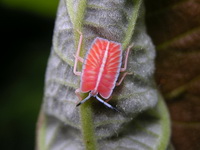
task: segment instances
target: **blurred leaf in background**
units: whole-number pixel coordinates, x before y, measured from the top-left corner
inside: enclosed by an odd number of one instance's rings
[[[158,0],[150,1],[146,0],[146,19],[148,31],[154,42],[157,48],[156,71],[156,79],[165,98],[171,114],[172,122],[172,141],[176,150],[195,150],[200,149],[200,78],[200,9],[200,4],[199,0]]]
[[[44,76],[47,60],[51,46],[52,34],[58,1],[51,0],[49,1],[40,1],[10,0],[2,0],[0,3],[0,15],[1,21],[0,25],[1,31],[1,57],[0,61],[1,65],[1,72],[0,76],[1,82],[0,93],[0,116],[1,120],[0,127],[0,133],[1,149],[10,150],[29,150],[34,149],[35,139],[35,129],[37,117],[39,112],[43,94]]]
[[[55,17],[56,12],[58,3],[58,0],[1,0],[0,4],[2,4],[7,7],[12,8],[29,12],[36,14],[40,16],[53,17]]]

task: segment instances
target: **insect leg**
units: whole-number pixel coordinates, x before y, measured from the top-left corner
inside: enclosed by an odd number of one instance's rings
[[[73,55],[73,56],[79,60],[79,61],[83,63],[84,61],[84,59],[83,58],[79,56]]]
[[[112,96],[111,96],[106,100],[105,101],[105,102],[109,102],[112,98]]]
[[[74,69],[73,70],[74,74],[80,76],[81,74],[82,73],[75,70],[77,70],[77,66],[78,60],[82,62],[83,60],[84,59],[79,56],[80,52],[83,39],[83,36],[81,32],[77,30],[77,31],[80,35],[78,46],[77,51],[75,57]]]
[[[99,101],[108,107],[115,110],[115,111],[120,112],[119,110],[108,103],[104,101],[100,98],[97,96],[96,97],[98,101]]]
[[[126,76],[126,75],[130,75],[134,73],[131,73],[125,72],[122,76],[120,80],[117,82],[116,81],[116,86],[119,86],[122,82]]]
[[[79,106],[80,105],[89,99],[91,98],[89,97],[93,96],[89,93],[89,95],[83,100],[79,102],[76,106]]]
[[[120,72],[122,72],[126,71],[127,67],[128,56],[131,48],[133,47],[133,44],[129,46],[126,52],[126,54],[124,62],[124,68],[123,66],[120,70]]]
[[[75,90],[75,93],[81,102],[82,98],[80,95],[81,91],[80,92],[80,88],[79,88]]]

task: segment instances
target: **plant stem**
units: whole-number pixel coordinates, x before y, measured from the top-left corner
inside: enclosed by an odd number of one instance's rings
[[[97,148],[97,142],[95,136],[94,126],[93,122],[92,113],[91,101],[89,101],[85,102],[85,103],[81,105],[80,110],[81,123],[82,129],[83,141],[85,145],[85,149],[88,150],[96,150]]]

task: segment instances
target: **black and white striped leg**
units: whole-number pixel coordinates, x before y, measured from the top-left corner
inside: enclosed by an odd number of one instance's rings
[[[115,110],[115,111],[120,112],[119,110],[108,103],[104,101],[100,98],[97,96],[96,97],[98,101],[99,101],[108,107]]]

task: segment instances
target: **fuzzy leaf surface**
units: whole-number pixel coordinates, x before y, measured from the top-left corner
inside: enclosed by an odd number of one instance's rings
[[[66,0],[61,0],[58,10],[54,33],[52,49],[48,64],[46,75],[46,82],[44,100],[42,114],[45,116],[41,124],[46,125],[39,125],[42,133],[37,135],[43,135],[43,142],[39,142],[44,147],[48,149],[75,149],[79,150],[86,149],[137,149],[144,150],[161,148],[166,149],[168,145],[168,141],[170,133],[169,128],[169,121],[168,114],[162,99],[159,95],[153,79],[155,51],[151,40],[146,33],[144,21],[144,8],[141,0],[127,1],[98,1],[92,0],[88,1],[84,0],[80,1]],[[124,51],[133,42],[134,46],[131,50],[128,63],[128,72],[133,72],[133,74],[126,77],[121,86],[114,88],[113,96],[109,103],[117,108],[126,114],[116,112],[108,108],[94,99],[89,100],[77,108],[76,105],[79,100],[74,92],[79,86],[80,82],[80,78],[73,74],[74,56],[78,45],[79,35],[76,30],[82,31],[84,38],[80,56],[84,57],[91,44],[96,37],[103,38],[121,43]],[[79,70],[81,70],[81,64],[79,64]]]

